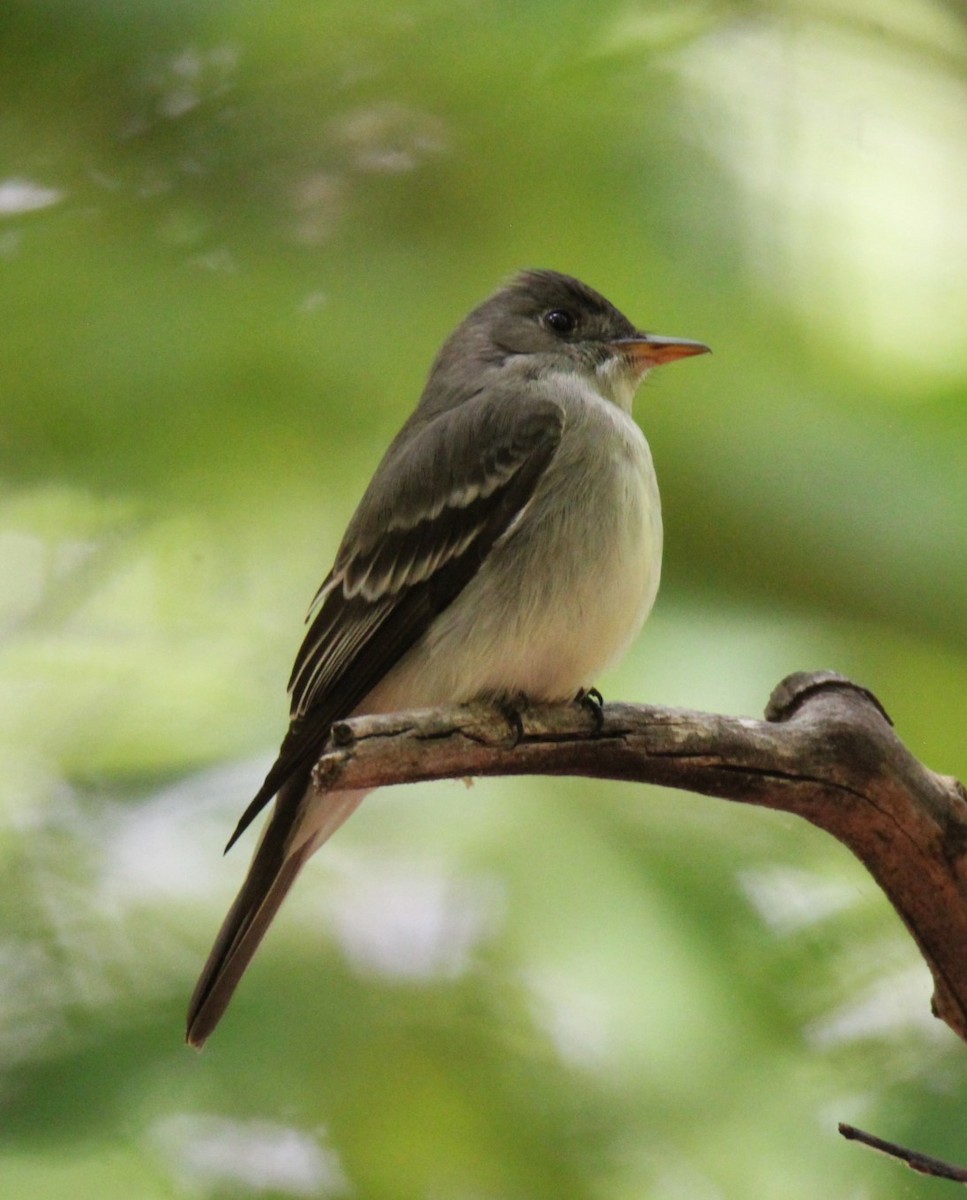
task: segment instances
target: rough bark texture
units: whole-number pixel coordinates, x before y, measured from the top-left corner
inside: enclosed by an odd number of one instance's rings
[[[934,1012],[967,1042],[967,794],[961,783],[928,770],[902,745],[877,698],[840,675],[824,672],[789,676],[774,690],[762,722],[682,710],[623,704],[525,707],[516,717],[484,704],[359,718],[337,724],[313,775],[319,788],[357,789],[454,777],[525,774],[580,775],[656,784],[795,813],[836,837],[862,861],[910,930],[934,976]]]

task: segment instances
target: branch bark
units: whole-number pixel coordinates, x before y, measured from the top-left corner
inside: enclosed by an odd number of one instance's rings
[[[840,1134],[848,1140],[854,1140],[889,1157],[905,1163],[910,1169],[920,1174],[967,1184],[967,1169],[948,1162],[899,1145],[845,1123],[840,1123],[838,1127]]]
[[[967,1042],[967,792],[958,780],[936,774],[920,763],[899,740],[883,707],[871,692],[832,672],[788,676],[772,693],[763,721],[640,705],[607,704],[597,712],[589,705],[533,706],[520,711],[520,729],[501,710],[482,704],[358,718],[335,724],[313,775],[319,790],[358,789],[447,778],[523,774],[578,775],[662,785],[794,813],[834,836],[860,859],[894,906],[916,942],[934,978],[933,1012]]]

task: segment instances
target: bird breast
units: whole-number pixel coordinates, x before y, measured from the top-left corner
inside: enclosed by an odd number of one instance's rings
[[[593,391],[564,396],[565,427],[559,449],[529,502],[465,588],[372,696],[379,709],[393,709],[397,692],[408,707],[499,696],[523,695],[533,700],[565,700],[588,687],[623,654],[652,608],[660,576],[662,529],[658,490],[647,441],[630,416]]]

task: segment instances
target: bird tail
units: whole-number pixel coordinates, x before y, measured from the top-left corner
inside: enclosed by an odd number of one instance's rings
[[[299,788],[304,794],[293,818],[291,803],[294,798],[291,784],[282,789],[256,850],[248,874],[222,925],[192,995],[187,1014],[186,1042],[200,1050],[221,1019],[244,973],[284,899],[308,859],[353,812],[366,794],[362,792],[331,793],[320,796],[312,786],[300,782]]]

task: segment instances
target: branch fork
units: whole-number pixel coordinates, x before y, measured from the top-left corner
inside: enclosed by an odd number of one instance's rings
[[[762,721],[644,705],[609,703],[594,712],[580,704],[530,706],[521,709],[519,734],[499,708],[484,703],[384,715],[366,715],[336,723],[314,770],[315,785],[323,790],[361,789],[449,778],[521,774],[576,775],[661,785],[797,814],[838,839],[864,864],[908,927],[934,977],[934,1013],[967,1042],[967,792],[958,780],[935,773],[919,762],[899,739],[882,704],[870,691],[831,671],[793,674],[774,689]]]
[[[762,721],[683,710],[631,704],[528,706],[510,714],[498,706],[479,704],[355,718],[335,724],[314,770],[314,783],[321,790],[363,789],[447,778],[520,774],[575,775],[660,785],[797,814],[839,840],[863,863],[908,928],[934,978],[933,1013],[967,1042],[967,793],[959,780],[933,772],[916,759],[899,738],[882,704],[870,691],[831,671],[793,674],[774,688]],[[899,1159],[918,1172],[967,1183],[967,1171],[842,1124],[842,1135]]]

